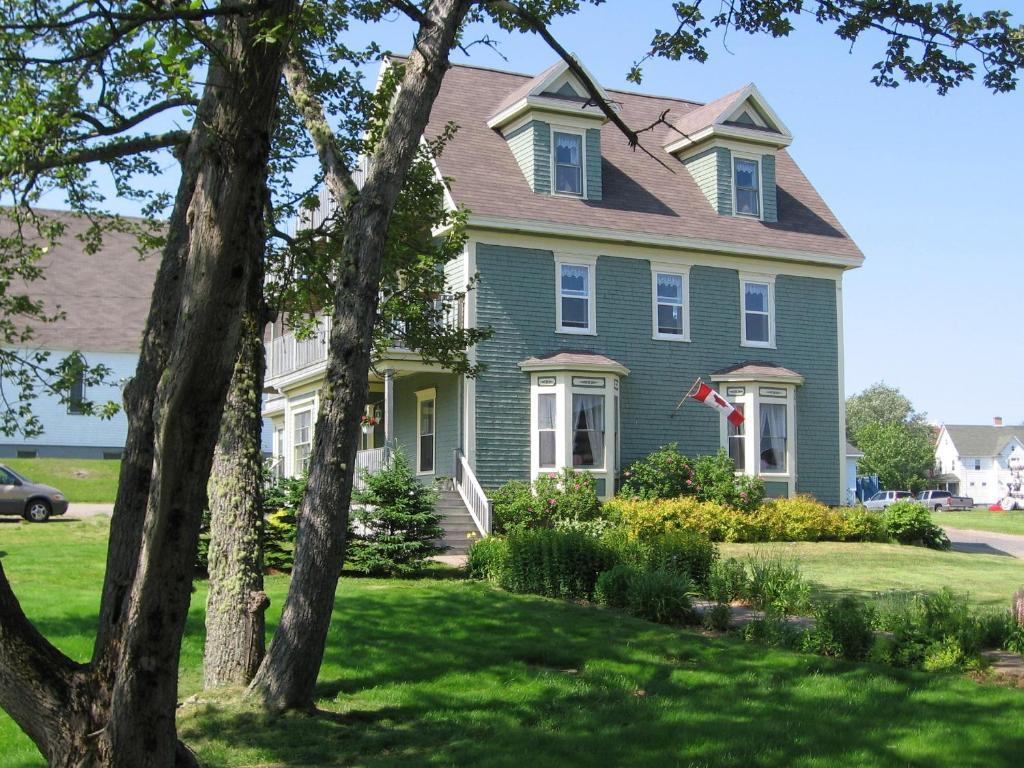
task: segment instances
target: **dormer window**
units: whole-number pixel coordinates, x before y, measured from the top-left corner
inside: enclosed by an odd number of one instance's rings
[[[737,215],[749,216],[760,218],[761,214],[760,187],[760,163],[756,159],[741,157],[734,157],[734,186],[735,194],[734,209]]]
[[[555,193],[576,195],[580,196],[584,195],[583,184],[583,138],[581,134],[553,131]]]

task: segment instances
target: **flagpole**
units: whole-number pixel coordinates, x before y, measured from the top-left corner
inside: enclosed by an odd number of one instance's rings
[[[693,393],[697,391],[702,381],[701,377],[698,377],[693,384],[687,391],[679,402],[669,418],[674,418],[676,413]]]

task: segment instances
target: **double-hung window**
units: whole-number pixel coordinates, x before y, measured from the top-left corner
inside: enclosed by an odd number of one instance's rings
[[[760,473],[778,473],[783,474],[787,472],[787,404],[761,402],[759,407],[760,415]]]
[[[573,393],[572,398],[573,453],[573,466],[577,468],[604,468],[605,446],[605,416],[604,409],[605,395]]]
[[[67,407],[67,412],[72,415],[81,415],[86,413],[86,389],[84,373],[79,371],[76,375],[69,392]]]
[[[595,328],[593,264],[558,262],[557,266],[558,276],[558,306],[557,331],[565,333],[594,334]]]
[[[742,346],[775,347],[774,311],[774,279],[768,276],[741,277],[742,339]]]
[[[746,468],[745,425],[745,421],[737,425],[727,420],[726,422],[728,451],[729,455],[733,462],[737,472],[744,473]],[[733,403],[741,415],[744,415],[745,405],[741,403]]]
[[[557,428],[556,403],[556,393],[545,393],[537,395],[538,464],[539,468],[552,468],[556,466],[556,432]]]
[[[655,269],[652,273],[653,293],[653,335],[655,339],[676,340],[689,341],[688,292],[687,288],[688,278],[686,272],[668,272]]]
[[[740,157],[734,157],[734,201],[736,214],[744,216],[757,217],[761,216],[760,183],[760,165],[758,160]]]
[[[554,189],[556,193],[582,196],[584,192],[583,183],[583,138],[581,134],[553,131],[554,159]]]
[[[305,410],[294,413],[293,420],[293,474],[300,474],[308,471],[312,444],[312,410]]]
[[[436,389],[421,390],[416,393],[417,399],[417,474],[430,474],[434,473],[435,457]]]

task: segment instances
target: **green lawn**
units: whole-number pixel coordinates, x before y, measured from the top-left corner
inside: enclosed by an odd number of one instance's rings
[[[1024,511],[1020,510],[1009,512],[994,512],[986,510],[975,510],[959,512],[940,512],[934,514],[934,519],[938,524],[958,528],[978,530],[1019,535],[1024,536]]]
[[[116,495],[121,461],[114,460],[64,459],[38,458],[36,459],[3,459],[2,462],[32,481],[53,486],[61,490],[71,502],[90,503],[113,503]]]
[[[766,649],[731,637],[717,638],[661,627],[606,611],[563,602],[507,594],[477,583],[453,579],[390,581],[346,578],[342,581],[319,688],[321,714],[269,718],[216,697],[180,710],[180,732],[206,766],[469,766],[484,768],[570,766],[799,766],[1017,766],[1024,751],[1024,691],[978,684],[962,676],[913,673]],[[87,658],[102,572],[106,519],[36,525],[0,523],[4,564],[28,613],[58,645],[81,660]],[[185,698],[199,688],[204,589],[198,585],[182,656],[181,694]],[[0,715],[0,767],[42,766],[32,747],[9,720]],[[269,579],[272,621],[280,610],[286,578]]]
[[[1012,594],[1024,585],[1024,560],[1001,556],[934,551],[922,548],[888,544],[820,543],[724,544],[720,546],[723,557],[743,557],[750,553],[763,550],[775,552],[798,560],[806,577],[819,595],[852,595],[866,597],[878,592],[895,589],[934,592],[946,586],[968,593],[974,605],[990,607],[1009,607]]]

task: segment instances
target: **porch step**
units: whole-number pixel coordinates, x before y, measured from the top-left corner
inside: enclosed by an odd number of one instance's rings
[[[441,491],[436,509],[442,516],[441,525],[444,531],[444,537],[435,543],[439,545],[448,547],[446,554],[453,555],[465,554],[475,539],[479,538],[479,531],[459,493],[455,491]],[[476,534],[472,538],[468,534]]]

